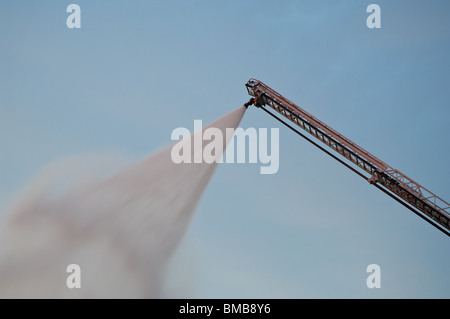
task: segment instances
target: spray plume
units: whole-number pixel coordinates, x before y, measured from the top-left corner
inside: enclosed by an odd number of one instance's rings
[[[156,298],[161,297],[164,274],[169,259],[185,233],[197,205],[216,168],[216,163],[174,164],[171,159],[171,146],[147,157],[135,165],[125,168],[106,179],[87,183],[78,183],[55,195],[50,190],[56,182],[51,169],[36,179],[27,191],[20,196],[5,216],[0,234],[0,298]],[[241,107],[217,120],[206,127],[179,142],[193,141],[209,127],[219,128],[225,137],[225,128],[237,128],[245,111],[245,107]],[[81,288],[69,289],[66,283],[69,274],[65,271],[70,264],[80,265]],[[224,140],[224,150],[229,141]]]

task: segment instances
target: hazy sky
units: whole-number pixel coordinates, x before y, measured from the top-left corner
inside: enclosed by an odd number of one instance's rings
[[[206,124],[239,107],[249,99],[244,85],[251,76],[260,80],[392,166],[398,169],[446,200],[450,200],[449,177],[450,66],[449,1],[291,1],[73,1],[81,7],[81,29],[68,29],[66,8],[72,1],[2,1],[0,7],[0,208],[4,210],[13,196],[23,188],[43,166],[61,157],[94,152],[111,152],[125,155],[136,160],[170,143],[171,131],[179,126],[193,129],[193,120],[200,119]],[[240,127],[271,128],[280,126],[280,169],[275,175],[259,175],[259,164],[221,164],[202,199],[176,261],[172,278],[173,286],[179,286],[182,296],[218,298],[260,297],[315,298],[450,298],[450,239],[442,233],[256,108],[248,108]],[[368,29],[366,8],[372,2],[381,7],[381,29]],[[381,289],[368,289],[366,267],[374,263],[381,266]]]

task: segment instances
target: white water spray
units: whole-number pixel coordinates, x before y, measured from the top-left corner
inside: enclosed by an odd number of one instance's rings
[[[33,182],[31,188],[20,197],[6,215],[0,235],[0,297],[31,298],[141,298],[160,297],[164,274],[169,258],[185,233],[196,207],[216,167],[216,163],[176,164],[171,161],[171,146],[158,152],[102,181],[76,184],[57,194],[50,191],[57,181],[46,174]],[[241,107],[188,137],[193,140],[210,126],[221,129],[224,137],[226,128],[237,128],[246,109]],[[69,289],[66,283],[68,275],[66,269],[69,264],[78,264],[81,270],[81,288]],[[229,141],[224,141],[224,149]]]

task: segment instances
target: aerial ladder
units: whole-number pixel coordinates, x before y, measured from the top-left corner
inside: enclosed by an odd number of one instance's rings
[[[254,105],[263,110],[311,143],[344,165],[392,198],[450,237],[450,204],[404,174],[388,165],[358,145],[307,112],[260,81],[252,78],[246,84],[247,91],[252,97],[244,106]],[[311,139],[308,135],[312,136],[340,155],[340,158]],[[348,160],[353,166],[341,159],[343,157]],[[294,126],[290,125],[285,119],[289,120]]]

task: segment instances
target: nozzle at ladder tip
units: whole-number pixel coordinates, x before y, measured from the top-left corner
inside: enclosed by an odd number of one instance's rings
[[[247,109],[249,105],[254,104],[255,100],[254,98],[251,98],[248,102],[244,104],[244,105]]]

